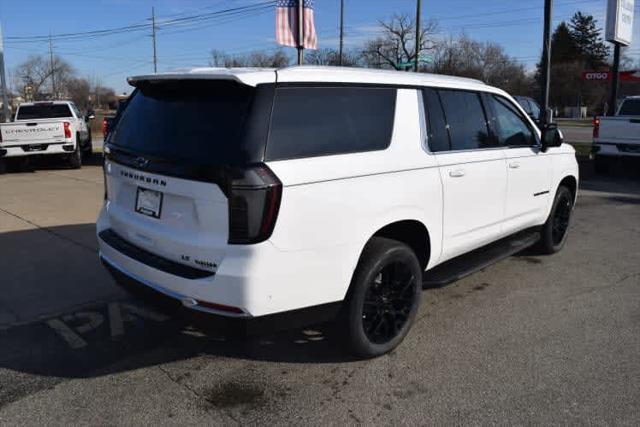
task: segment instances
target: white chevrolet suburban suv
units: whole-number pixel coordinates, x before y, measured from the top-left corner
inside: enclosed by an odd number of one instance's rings
[[[260,323],[273,318],[290,327],[299,316],[309,321],[335,319],[352,352],[365,358],[391,351],[406,336],[418,309],[422,287],[444,284],[534,244],[542,253],[553,253],[563,247],[577,191],[578,169],[573,148],[563,143],[558,129],[547,125],[542,133],[507,93],[474,80],[433,75],[343,68],[294,67],[282,69],[195,69],[188,72],[134,77],[128,80],[136,89],[107,141],[105,151],[105,202],[96,224],[102,262],[122,286],[149,288],[178,300],[191,309]]]
[[[18,106],[14,122],[0,124],[0,160],[9,159],[23,160],[33,155],[57,155],[63,157],[71,168],[80,168],[82,163],[82,155],[91,154],[92,148],[91,133],[86,121],[93,116],[84,117],[72,101],[45,101],[43,102],[23,103]]]

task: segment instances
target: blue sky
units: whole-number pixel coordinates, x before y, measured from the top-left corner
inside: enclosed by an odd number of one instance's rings
[[[151,6],[155,7],[159,28],[157,37],[158,72],[178,68],[207,65],[210,50],[217,49],[239,55],[253,50],[274,49],[274,12],[270,9],[235,18],[181,26],[163,27],[162,21],[262,2],[261,0],[0,0],[0,16],[5,38],[5,59],[9,72],[31,54],[48,54],[48,42],[25,43],[9,38],[107,29],[150,22]],[[439,25],[439,37],[456,36],[463,33],[476,39],[501,43],[509,54],[532,69],[538,59],[541,44],[543,0],[423,0],[423,20],[435,19]],[[152,53],[150,31],[145,28],[139,31],[102,37],[54,41],[54,51],[73,65],[79,76],[96,78],[120,92],[129,90],[125,80],[128,75],[152,72]],[[377,33],[377,21],[398,13],[415,13],[415,0],[345,0],[346,43],[348,47],[356,47]],[[338,47],[339,0],[315,0],[316,25],[320,47]],[[604,27],[606,0],[555,0],[554,24],[567,19],[577,10],[593,14]],[[629,50],[635,58],[640,58],[640,13],[636,13],[634,43]],[[636,11],[640,11],[640,2],[636,0]]]

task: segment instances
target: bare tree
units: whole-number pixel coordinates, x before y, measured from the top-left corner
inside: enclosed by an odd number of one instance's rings
[[[66,90],[69,99],[73,101],[79,109],[86,111],[91,104],[91,87],[88,80],[83,78],[70,78],[66,83]]]
[[[433,52],[433,62],[426,68],[431,72],[479,79],[487,83],[515,93],[529,93],[533,84],[532,78],[527,74],[524,66],[506,54],[502,46],[491,42],[479,42],[466,36],[456,39],[450,38],[439,42]]]
[[[273,68],[281,68],[289,65],[290,60],[283,50],[279,49],[270,53],[262,51],[254,51],[247,55],[233,56],[219,50],[212,50],[210,56],[209,65],[216,67],[224,67],[228,68],[237,67],[250,67]]]
[[[400,15],[395,15],[388,21],[379,21],[379,25],[382,31],[382,35],[373,40],[368,41],[365,45],[362,55],[364,63],[368,66],[374,68],[392,68],[398,70],[403,69],[401,63],[408,63],[420,59],[420,54],[433,50],[435,46],[433,36],[437,29],[437,23],[431,20],[421,27],[420,46],[418,50],[418,58],[416,58],[415,33],[415,22],[409,15],[405,14]]]
[[[20,95],[27,99],[40,100],[50,98],[54,98],[58,95],[53,93],[51,78],[52,73],[55,74],[56,86],[56,91],[61,92],[69,78],[71,78],[73,73],[73,69],[70,64],[58,57],[54,56],[52,65],[49,60],[42,56],[38,56],[32,55],[26,61],[16,67],[14,72],[16,88]]]
[[[324,49],[312,50],[305,55],[305,63],[310,65],[333,66],[340,65],[339,53],[336,49],[325,48]],[[343,51],[342,66],[356,66],[360,65],[360,54],[353,51]]]

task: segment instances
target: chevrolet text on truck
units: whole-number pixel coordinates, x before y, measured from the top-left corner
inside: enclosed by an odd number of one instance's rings
[[[631,96],[624,99],[620,105],[615,116],[611,117],[597,117],[594,119],[593,138],[593,149],[595,156],[595,166],[598,172],[606,172],[609,168],[612,160],[625,157],[631,158],[636,157],[640,158],[640,96]]]
[[[275,318],[290,327],[298,326],[294,319],[336,321],[349,349],[361,357],[375,357],[392,350],[404,339],[416,316],[423,286],[443,285],[531,245],[546,255],[560,250],[565,242],[578,187],[578,168],[573,148],[563,143],[558,128],[548,124],[541,132],[509,94],[476,80],[424,74],[323,67],[294,67],[282,69],[196,69],[186,72],[133,77],[128,80],[136,88],[105,146],[105,201],[97,222],[100,257],[117,282],[128,289],[152,289],[196,310],[255,324]]]
[[[0,161],[7,159],[24,159],[28,156],[39,155],[57,155],[64,159],[72,168],[80,168],[82,163],[82,155],[92,153],[91,133],[84,117],[73,103],[68,101],[48,101],[46,102],[24,103],[20,104],[17,110],[14,122],[0,124]]]

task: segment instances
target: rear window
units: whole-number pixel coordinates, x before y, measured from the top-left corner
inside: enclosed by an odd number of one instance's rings
[[[623,116],[640,116],[640,99],[628,99],[623,102],[619,111],[618,115]]]
[[[233,164],[248,161],[250,156],[242,142],[243,129],[256,89],[251,87],[228,81],[183,81],[143,83],[132,96],[122,113],[109,143],[137,153],[165,159],[193,164]]]
[[[285,87],[276,89],[269,139],[265,156],[267,160],[278,160],[380,150],[386,149],[390,143],[393,129],[396,95],[395,88],[336,87]]]
[[[30,105],[20,106],[18,110],[16,120],[29,120],[55,118],[68,118],[73,117],[69,106],[65,104],[42,104],[40,105]]]

